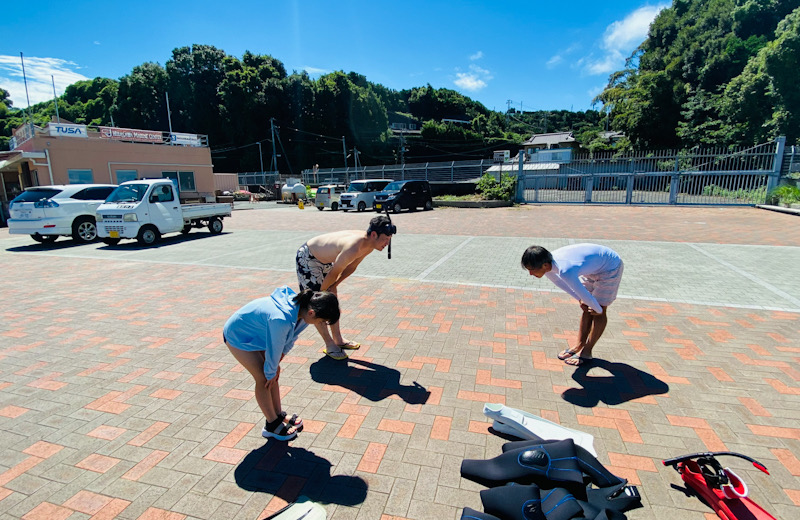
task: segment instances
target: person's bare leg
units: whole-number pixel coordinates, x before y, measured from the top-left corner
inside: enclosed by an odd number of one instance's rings
[[[263,372],[264,360],[264,352],[250,352],[241,350],[231,346],[227,345],[230,351],[235,358],[251,375],[254,379],[255,383],[255,388],[254,390],[257,403],[266,419],[267,423],[271,423],[278,419],[279,414],[281,410],[279,386],[277,382],[277,378],[274,378],[272,384],[267,385],[267,381]],[[291,434],[294,430],[291,426],[287,433]]]
[[[578,344],[570,350],[574,352],[580,352],[584,349],[592,327],[593,318],[587,307],[584,311],[583,309],[579,325]]]
[[[227,345],[231,353],[242,366],[244,366],[255,380],[255,395],[257,403],[268,422],[272,422],[277,419],[280,408],[276,409],[274,401],[271,395],[271,391],[267,386],[267,381],[263,372],[264,358],[264,352],[254,352],[244,351],[231,346]]]
[[[590,315],[591,321],[591,330],[584,346],[580,353],[580,359],[592,359],[592,351],[595,345],[602,335],[607,325],[607,306],[602,306],[603,311],[602,314],[596,315]],[[566,364],[575,365],[580,364],[580,361],[574,358],[566,360]]]
[[[328,326],[324,323],[314,324],[325,344],[326,351],[332,354],[337,354],[343,351],[340,348],[335,340],[328,331]],[[336,326],[337,333],[338,331],[338,323]],[[333,326],[331,326],[332,332],[333,330]],[[339,336],[341,339],[341,335],[339,332]]]
[[[577,354],[582,352],[586,344],[587,339],[589,336],[592,324],[592,316],[589,312],[588,307],[583,304],[581,304],[582,314],[579,321],[578,338],[577,344],[570,346],[559,354],[558,357],[561,360],[566,360]]]

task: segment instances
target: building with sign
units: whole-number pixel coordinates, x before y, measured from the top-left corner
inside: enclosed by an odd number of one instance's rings
[[[203,135],[108,127],[91,127],[64,122],[52,122],[42,128],[31,124],[25,124],[16,130],[11,141],[11,151],[0,153],[0,200],[7,216],[7,204],[22,190],[31,186],[58,184],[91,183],[108,183],[115,184],[140,178],[177,178],[181,200],[213,201],[215,190],[213,168],[207,137]]]

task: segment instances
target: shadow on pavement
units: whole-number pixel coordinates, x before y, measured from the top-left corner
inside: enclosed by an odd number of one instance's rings
[[[237,486],[247,491],[269,493],[291,503],[302,494],[316,502],[353,506],[363,503],[367,495],[368,485],[362,477],[345,475],[331,475],[332,464],[327,460],[303,448],[290,446],[286,443],[271,439],[263,446],[250,452],[235,469],[234,476]]]
[[[577,406],[590,408],[595,406],[600,402],[610,405],[615,405],[650,395],[666,394],[669,390],[669,385],[652,375],[637,369],[627,364],[615,362],[594,358],[591,363],[585,363],[576,369],[571,378],[584,388],[570,388],[562,393],[563,399]],[[612,375],[591,376],[587,373],[594,368],[602,368]]]
[[[44,243],[32,242],[31,244],[6,248],[6,251],[13,252],[31,252],[52,251],[66,249],[88,245],[96,244],[98,250],[127,251],[131,251],[155,249],[180,243],[189,242],[196,240],[205,239],[216,236],[209,232],[199,231],[187,234],[169,234],[160,238],[156,244],[149,246],[140,245],[136,239],[125,239],[114,245],[109,245],[104,243],[99,239],[90,243],[80,242],[70,238],[65,238],[49,243]],[[224,231],[217,236],[223,236],[230,233]]]
[[[326,356],[312,364],[310,368],[311,377],[315,382],[339,386],[349,389],[374,402],[378,401],[395,394],[408,404],[425,404],[430,396],[430,392],[416,382],[411,385],[400,385],[400,372],[378,364],[351,358],[346,362],[334,360]],[[356,368],[352,365],[360,366],[365,368]]]

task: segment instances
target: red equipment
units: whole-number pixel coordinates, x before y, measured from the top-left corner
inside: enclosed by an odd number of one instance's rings
[[[744,455],[732,452],[706,452],[682,456],[662,461],[664,465],[674,467],[688,487],[701,497],[707,504],[711,506],[722,520],[777,520],[772,515],[747,497],[749,491],[746,484],[734,473],[728,468],[723,468],[721,464],[716,460],[715,456],[733,456],[747,460],[764,473],[769,474],[766,467],[758,461]]]

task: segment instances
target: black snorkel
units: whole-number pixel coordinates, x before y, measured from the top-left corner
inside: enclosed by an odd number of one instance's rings
[[[388,245],[387,259],[391,259],[391,236],[396,233],[396,227],[392,223],[389,214],[388,205],[385,212],[387,217],[389,221],[387,229],[390,231],[390,241]]]

